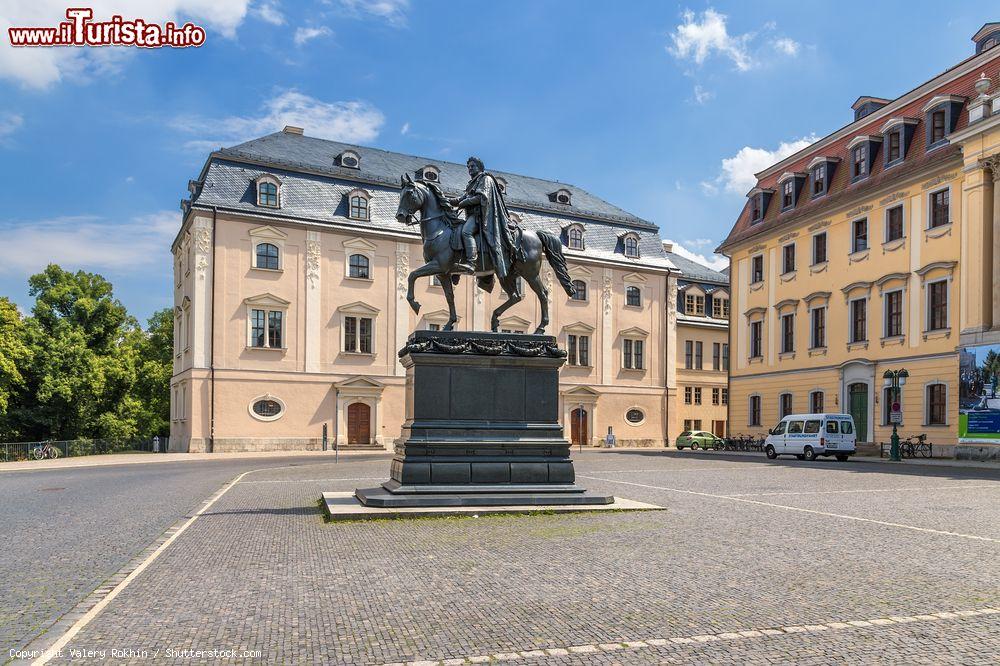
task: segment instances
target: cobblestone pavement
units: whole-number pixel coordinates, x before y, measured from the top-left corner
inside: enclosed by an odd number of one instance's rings
[[[76,650],[143,649],[158,662],[216,661],[176,653],[180,650],[246,650],[259,652],[222,661],[359,664],[502,658],[565,663],[994,663],[1000,650],[1000,613],[969,613],[1000,606],[1000,471],[897,467],[871,463],[802,462],[660,452],[590,452],[576,455],[582,483],[593,490],[660,504],[666,512],[513,516],[323,523],[316,503],[321,493],[374,484],[386,475],[387,459],[321,464],[251,473],[218,500],[68,643]],[[97,655],[73,661],[101,661]]]
[[[0,565],[0,664],[5,661],[11,649],[21,648],[79,602],[178,519],[186,515],[224,482],[249,469],[289,464],[302,464],[327,458],[294,458],[255,460],[231,460],[222,462],[137,464],[117,466],[0,472],[0,541],[3,545]]]

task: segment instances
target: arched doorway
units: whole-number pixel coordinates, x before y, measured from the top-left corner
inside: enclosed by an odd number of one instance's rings
[[[849,400],[849,412],[852,416],[855,424],[858,442],[868,442],[868,404],[869,400],[868,393],[868,384],[858,382],[850,384],[848,388]]]
[[[574,445],[589,445],[588,421],[586,409],[576,408],[570,413],[571,427],[571,443]]]
[[[370,444],[371,440],[370,422],[371,412],[371,408],[367,404],[360,402],[356,402],[349,405],[347,409],[347,418],[348,446],[366,446]]]

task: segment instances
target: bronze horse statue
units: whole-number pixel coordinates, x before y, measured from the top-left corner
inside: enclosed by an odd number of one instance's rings
[[[443,330],[452,331],[457,320],[454,298],[454,286],[460,273],[455,267],[463,258],[462,249],[453,249],[452,238],[455,225],[461,221],[455,208],[450,204],[437,187],[411,179],[408,174],[401,178],[402,189],[396,219],[407,225],[420,224],[425,264],[409,273],[407,299],[415,313],[419,313],[420,305],[414,298],[414,285],[417,278],[438,275],[449,309],[449,318]],[[542,255],[548,260],[560,284],[570,297],[575,293],[569,273],[559,237],[547,231],[522,230],[520,234],[520,257],[512,258],[511,269],[505,277],[498,276],[500,285],[508,299],[493,311],[491,319],[491,331],[497,332],[501,314],[522,300],[517,277],[523,278],[538,297],[541,308],[541,318],[534,334],[542,334],[549,322],[548,303],[548,292],[541,279]],[[480,288],[491,292],[495,273],[490,251],[481,251],[475,272]],[[415,223],[414,216],[418,211],[421,215]]]

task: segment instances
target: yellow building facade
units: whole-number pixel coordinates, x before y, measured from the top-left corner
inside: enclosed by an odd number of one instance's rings
[[[887,442],[891,433],[890,412],[894,397],[884,371],[905,368],[909,374],[898,397],[903,415],[900,434],[926,433],[941,455],[957,453],[960,403],[959,349],[966,344],[1000,341],[1000,301],[995,285],[1000,283],[1000,234],[993,233],[1000,221],[995,156],[1000,149],[1000,99],[997,92],[1000,51],[989,43],[1000,27],[990,23],[976,36],[977,54],[894,100],[862,96],[854,105],[855,121],[763,171],[731,233],[718,250],[731,258],[730,284],[733,313],[729,417],[732,431],[764,432],[787,413],[842,412],[853,414],[861,444]]]

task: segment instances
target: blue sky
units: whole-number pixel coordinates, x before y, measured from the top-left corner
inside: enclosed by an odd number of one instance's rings
[[[103,0],[92,3],[98,16],[115,13],[158,21],[188,19],[207,29],[206,45],[189,49],[11,49],[5,34],[9,25],[56,25],[67,5],[46,0],[5,0],[0,10],[0,169],[4,195],[0,229],[6,248],[0,267],[0,293],[27,307],[26,278],[49,262],[101,272],[115,283],[117,294],[138,318],[171,304],[169,244],[180,222],[178,203],[213,146],[229,145],[297,123],[309,134],[458,162],[476,153],[492,168],[570,182],[660,225],[663,235],[708,260],[741,209],[753,172],[851,120],[850,106],[860,94],[895,97],[973,53],[972,34],[986,21],[999,19],[982,2],[955,2],[946,6],[905,2],[612,2],[505,1],[492,3],[389,0]]]

